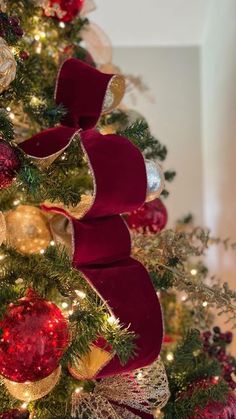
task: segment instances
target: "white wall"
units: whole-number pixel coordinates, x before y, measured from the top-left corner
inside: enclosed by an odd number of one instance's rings
[[[174,221],[190,212],[194,214],[197,222],[202,223],[203,219],[202,168],[201,129],[201,102],[199,48],[195,47],[189,48],[172,48],[152,47],[148,48],[118,47],[114,49],[114,62],[121,67],[124,72],[142,76],[143,80],[150,88],[150,92],[156,103],[149,102],[144,96],[140,95],[135,106],[146,118],[150,124],[153,132],[169,149],[168,158],[164,167],[174,169],[178,172],[175,181],[167,186],[171,193],[166,203],[169,213],[169,225],[173,225]]]
[[[211,228],[214,235],[225,237],[230,237],[236,241],[236,188],[235,184],[236,174],[236,47],[236,0],[213,0],[209,11],[204,44],[202,48],[202,86],[203,108],[203,145],[204,167],[204,201],[205,205],[204,218],[207,225]],[[208,262],[217,274],[227,280],[236,290],[236,252],[225,253],[221,248],[216,248],[211,251]]]

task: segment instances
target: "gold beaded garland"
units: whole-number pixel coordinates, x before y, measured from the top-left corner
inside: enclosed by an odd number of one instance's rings
[[[13,54],[10,48],[7,44],[4,39],[0,37],[0,93],[1,93],[9,87],[10,83],[14,80],[16,73],[16,62]]]

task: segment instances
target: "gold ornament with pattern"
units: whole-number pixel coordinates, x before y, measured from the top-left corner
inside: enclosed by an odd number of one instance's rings
[[[13,54],[10,48],[7,44],[3,38],[0,38],[0,93],[1,93],[9,87],[10,83],[14,80],[16,73],[16,62]]]
[[[42,252],[50,244],[51,238],[51,234],[48,223],[47,219],[43,213],[39,208],[33,206],[23,205],[19,205],[15,210],[11,210],[7,213],[5,217],[7,230],[6,240],[11,246],[16,248],[20,252],[29,254],[38,253]]]

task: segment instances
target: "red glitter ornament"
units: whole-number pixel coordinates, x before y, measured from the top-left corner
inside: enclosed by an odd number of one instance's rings
[[[195,411],[194,416],[189,417],[189,419],[200,419],[198,418],[205,419],[231,419],[236,418],[236,396],[231,390],[227,395],[225,403],[223,403],[219,401],[209,401],[205,407],[203,408],[197,408]]]
[[[84,1],[85,0],[50,0],[47,7],[45,8],[45,12],[46,16],[54,17],[60,21],[65,22],[69,22],[73,20],[78,14],[82,8]]]
[[[126,218],[127,223],[130,229],[145,233],[149,232],[152,233],[157,233],[161,231],[165,227],[167,223],[168,216],[166,208],[162,202],[159,198],[152,201],[147,202],[137,210],[127,215]]]
[[[6,188],[11,184],[16,173],[19,170],[20,166],[20,162],[16,152],[11,146],[10,144],[3,140],[0,140],[0,189]]]
[[[16,382],[24,382],[28,381],[33,382],[44,378],[51,374],[58,366],[60,360],[69,342],[69,334],[67,322],[59,308],[54,304],[38,297],[34,291],[29,290],[24,298],[20,299],[16,304],[10,304],[4,317],[0,324],[0,328],[2,332],[0,343],[0,374],[9,379]]]
[[[16,409],[14,409],[7,412],[0,413],[0,419],[28,419],[29,417],[29,413],[28,411],[24,411]]]

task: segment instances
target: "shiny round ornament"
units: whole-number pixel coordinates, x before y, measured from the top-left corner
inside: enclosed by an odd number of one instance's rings
[[[223,402],[216,400],[212,400],[209,398],[208,402],[204,408],[197,407],[193,415],[188,418],[191,419],[231,419],[236,418],[236,395],[233,391],[229,391],[225,396],[226,400]],[[188,398],[191,397],[191,391],[196,390],[196,388],[202,389],[206,389],[210,386],[214,385],[214,378],[206,380],[201,380],[200,382],[192,384],[192,389],[191,389],[185,393]]]
[[[148,202],[153,200],[159,197],[164,187],[164,182],[165,182],[163,170],[162,169],[158,163],[154,161],[145,159],[145,163],[147,176],[147,194],[146,201]]]
[[[40,399],[52,391],[52,390],[58,382],[60,377],[61,371],[61,366],[57,367],[49,376],[43,379],[38,381],[32,382],[27,381],[26,383],[19,383],[3,378],[3,382],[8,391],[14,398],[22,401],[29,402]]]
[[[28,411],[26,410],[22,410],[14,409],[7,412],[0,413],[0,419],[29,419],[30,415]]]
[[[11,210],[6,214],[7,238],[7,242],[12,246],[16,248],[20,252],[29,254],[38,253],[48,247],[51,240],[51,235],[48,223],[46,218],[40,209],[36,207],[25,205],[19,205],[15,210]]]
[[[70,22],[78,15],[81,10],[83,6],[84,0],[51,0],[47,1],[47,0],[44,3],[43,8],[44,6],[44,12],[46,16],[55,18],[63,22]]]
[[[9,187],[13,181],[14,178],[16,174],[20,167],[20,162],[16,152],[14,148],[12,148],[10,144],[5,141],[1,140],[0,141],[0,190]],[[1,72],[0,74],[0,79],[1,77]],[[1,50],[0,53],[1,55]]]
[[[125,80],[123,76],[121,75],[114,75],[111,79],[108,85],[104,100],[103,102],[102,113],[106,113],[109,112],[117,107],[120,103],[125,93]]]
[[[9,305],[5,314],[0,324],[0,328],[2,332],[0,343],[0,374],[5,378],[18,383],[32,382],[37,381],[49,376],[54,371],[58,368],[60,360],[69,342],[69,337],[68,324],[61,311],[56,305],[39,297],[34,291],[28,290],[26,296],[15,303]]]
[[[13,54],[10,48],[3,38],[0,38],[0,93],[1,93],[9,87],[10,83],[14,80],[16,73],[16,62]]]
[[[150,202],[147,202],[137,210],[134,211],[126,216],[126,221],[130,229],[143,233],[157,233],[164,229],[167,223],[168,216],[166,208],[160,199],[158,198]]]
[[[0,210],[0,246],[6,239],[6,224],[4,215]]]

